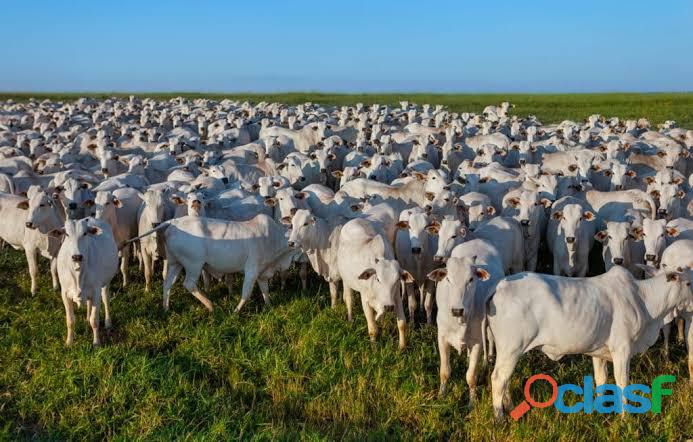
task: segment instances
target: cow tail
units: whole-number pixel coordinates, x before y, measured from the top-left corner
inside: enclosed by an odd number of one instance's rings
[[[172,220],[167,221],[163,222],[156,227],[149,231],[143,234],[133,238],[124,241],[119,244],[119,250],[125,247],[125,246],[142,238],[150,235],[162,229],[166,228],[170,225]]]

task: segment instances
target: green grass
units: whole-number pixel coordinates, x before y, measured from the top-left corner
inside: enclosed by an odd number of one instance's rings
[[[144,293],[141,277],[133,268],[134,285],[126,291],[116,288],[120,277],[115,278],[112,311],[115,327],[104,336],[102,348],[93,349],[83,310],[78,311],[76,343],[66,349],[64,311],[59,295],[51,290],[46,264],[42,265],[41,291],[31,297],[23,254],[5,249],[0,257],[0,439],[160,439],[187,438],[223,439],[459,439],[585,440],[610,439],[677,440],[693,437],[693,389],[688,384],[684,345],[674,343],[670,362],[664,360],[659,346],[633,361],[632,381],[647,384],[658,374],[676,374],[673,396],[665,398],[663,414],[634,416],[560,415],[553,409],[533,410],[520,422],[493,423],[488,368],[482,372],[478,406],[470,411],[464,376],[466,356],[453,355],[453,372],[447,397],[436,398],[439,370],[434,327],[418,326],[411,333],[406,351],[398,351],[395,318],[386,318],[377,344],[371,347],[359,303],[355,303],[355,323],[345,322],[345,306],[330,310],[326,285],[313,277],[308,295],[299,293],[294,275],[285,294],[272,290],[273,307],[263,307],[258,293],[240,316],[232,312],[238,297],[238,280],[232,297],[219,285],[209,294],[216,307],[211,315],[179,285],[174,290],[169,314],[162,313],[160,283],[151,294]],[[593,369],[587,357],[569,357],[556,364],[536,352],[522,358],[512,381],[513,402],[520,403],[523,381],[536,372],[550,373],[561,383],[578,383]]]
[[[265,94],[236,94],[190,93],[140,93],[138,96],[168,99],[179,96],[194,98],[232,98],[254,102],[269,101],[297,104],[309,101],[329,105],[345,105],[360,102],[367,104],[377,103],[396,104],[402,99],[421,104],[425,103],[446,105],[453,111],[471,111],[480,112],[487,104],[496,104],[507,99],[515,104],[514,113],[521,116],[533,114],[546,123],[556,123],[566,119],[581,120],[594,113],[623,118],[633,118],[648,117],[654,125],[670,119],[676,120],[681,127],[693,127],[693,93],[645,93],[569,94],[374,94],[285,93]],[[38,99],[73,100],[81,96],[92,96],[96,98],[115,96],[128,97],[127,93],[7,93],[0,93],[0,100],[13,99],[17,101],[26,100],[30,97]]]

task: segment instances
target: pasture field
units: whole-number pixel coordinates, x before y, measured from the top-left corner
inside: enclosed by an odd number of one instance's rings
[[[520,116],[535,114],[543,123],[557,123],[566,119],[581,120],[594,113],[623,118],[636,118],[645,117],[655,124],[668,120],[675,120],[682,127],[693,128],[693,93],[651,93],[645,94],[631,93],[577,94],[345,94],[309,93],[234,94],[194,93],[175,92],[171,93],[135,93],[141,97],[151,97],[159,99],[168,99],[179,96],[194,98],[233,99],[248,100],[253,102],[266,101],[297,104],[309,101],[329,105],[347,105],[359,102],[366,104],[380,103],[393,105],[404,99],[419,104],[441,104],[456,112],[468,111],[481,112],[486,105],[509,101],[516,105],[513,113]],[[126,93],[22,93],[0,92],[0,100],[13,99],[17,101],[27,100],[31,97],[38,99],[65,100],[73,100],[81,96],[89,96],[101,99],[113,96],[126,96],[131,95]]]
[[[240,277],[231,294],[219,283],[208,293],[216,309],[211,314],[178,283],[173,289],[169,314],[162,310],[160,270],[151,293],[145,293],[143,278],[134,264],[130,268],[131,286],[124,291],[117,275],[112,284],[113,329],[102,334],[103,346],[93,349],[83,310],[77,311],[76,342],[71,348],[65,348],[65,315],[60,295],[51,289],[47,260],[41,260],[40,292],[32,297],[24,254],[7,248],[0,250],[0,440],[34,439],[71,440],[134,439],[387,440],[685,440],[693,437],[693,386],[689,384],[685,344],[673,341],[669,360],[664,357],[661,343],[632,361],[631,382],[649,385],[658,374],[676,375],[672,396],[664,397],[662,414],[617,416],[611,415],[560,414],[553,408],[531,411],[519,422],[494,423],[490,394],[490,364],[481,369],[478,404],[471,410],[464,375],[468,357],[452,354],[452,373],[446,397],[437,398],[439,365],[435,327],[419,323],[409,330],[407,350],[398,351],[395,317],[386,316],[377,343],[371,346],[359,300],[355,299],[354,322],[348,323],[342,301],[336,310],[330,309],[328,286],[313,274],[306,292],[300,290],[297,275],[292,275],[284,292],[277,283],[271,285],[272,307],[264,307],[258,289],[240,315],[232,312],[239,298]],[[693,127],[693,94],[475,95],[341,95],[315,94],[223,95],[170,93],[137,95],[164,98],[180,96],[282,101],[293,104],[309,100],[326,104],[367,103],[395,103],[403,98],[418,103],[445,104],[455,111],[480,111],[484,105],[508,99],[517,105],[513,112],[521,116],[533,113],[545,122],[582,119],[593,113],[629,118],[648,117],[655,124],[671,118],[684,127]],[[524,380],[536,373],[548,373],[560,383],[582,384],[583,376],[592,374],[592,360],[578,355],[554,362],[535,351],[521,358],[510,385],[514,404],[521,402]],[[0,100],[38,98],[71,100],[84,94],[4,94]],[[548,390],[538,386],[535,398],[548,397]],[[115,94],[86,94],[101,98]]]

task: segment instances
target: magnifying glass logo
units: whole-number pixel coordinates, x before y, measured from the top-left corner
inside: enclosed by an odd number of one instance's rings
[[[510,412],[510,415],[516,422],[533,407],[536,408],[545,408],[551,406],[556,401],[558,394],[558,386],[556,380],[550,376],[545,374],[537,374],[530,377],[527,381],[524,388],[524,400]],[[538,402],[533,399],[531,395],[531,387],[533,383],[540,380],[547,381],[552,387],[552,395],[550,399],[544,402]]]

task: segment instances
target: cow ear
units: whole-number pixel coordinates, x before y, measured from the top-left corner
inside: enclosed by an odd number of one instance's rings
[[[660,192],[657,190],[652,190],[650,193],[650,195],[654,198],[659,198],[660,196]]]
[[[662,151],[658,151],[656,155],[661,158],[667,157],[666,156],[666,152]]]
[[[583,214],[583,219],[587,221],[591,221],[594,220],[595,216],[593,212],[589,211],[585,211]]]
[[[343,172],[340,170],[335,170],[331,172],[332,176],[336,178],[341,178],[343,176]]]
[[[679,234],[679,230],[674,227],[667,227],[666,230],[668,236],[673,237],[677,237]]]
[[[24,201],[18,202],[16,207],[22,210],[28,210],[29,206],[29,201],[27,200],[22,200]]]
[[[631,178],[635,178],[637,175],[637,173],[636,172],[632,170],[628,170],[625,174],[627,176]]]
[[[483,281],[487,281],[490,277],[490,276],[489,272],[482,268],[477,268],[476,270],[476,274],[479,279]]]
[[[631,227],[631,232],[630,232],[634,239],[639,240],[641,240],[643,237],[643,231],[642,227],[637,226],[632,228]]]
[[[251,186],[252,190],[257,191],[259,188],[260,187],[259,184],[255,183],[257,184],[254,184]]]
[[[436,220],[434,220],[428,225],[425,228],[427,232],[428,233],[432,235],[436,235],[439,233],[440,227],[440,223]]]
[[[407,229],[409,228],[409,224],[408,221],[398,221],[400,222],[396,223],[396,227],[399,229]]]
[[[679,281],[681,276],[680,273],[676,272],[667,272],[666,275],[666,279],[668,282],[675,281]]]
[[[311,153],[309,156],[310,159],[312,160],[316,160],[317,158],[316,154],[315,153]]]
[[[427,176],[419,172],[414,172],[414,174],[413,174],[416,178],[417,180],[421,181],[425,181]]]
[[[85,182],[84,182],[82,183],[81,183],[80,187],[83,189],[89,189],[89,183]]]
[[[57,229],[52,229],[52,230],[48,232],[48,235],[55,238],[59,238],[66,233],[64,227],[62,227]]]
[[[328,159],[332,161],[336,160],[336,158],[337,158],[335,154],[329,154],[327,157]]]
[[[289,215],[281,218],[281,222],[286,225],[291,225],[292,221],[292,217]]]
[[[171,196],[171,201],[178,205],[186,205],[186,201],[182,198],[179,196],[173,196],[172,198]]]
[[[359,167],[362,167],[367,168],[371,166],[371,161],[369,160],[364,160],[360,163]]]
[[[465,238],[467,234],[467,227],[466,229],[463,225],[461,228],[460,226],[459,233],[460,237]]]
[[[276,198],[270,197],[269,198],[265,198],[264,202],[266,206],[273,207],[275,206],[277,202]]]
[[[442,280],[446,277],[448,272],[446,268],[441,268],[433,270],[427,276],[428,279],[436,282],[440,282]]]
[[[683,183],[684,181],[685,180],[681,177],[676,177],[672,179],[671,183],[674,184],[679,185]]]
[[[656,182],[655,178],[651,176],[648,176],[644,178],[645,183],[648,185],[650,185]]]
[[[429,201],[433,201],[435,198],[435,194],[431,192],[425,192],[425,198]]]
[[[685,194],[683,190],[678,190],[675,195],[676,197],[680,199],[684,198]]]
[[[273,187],[278,188],[281,186],[281,183],[277,181],[275,181],[272,183]]]
[[[604,230],[597,232],[594,237],[597,241],[602,242],[603,242],[607,239],[608,235],[609,234],[605,231]]]
[[[414,277],[409,272],[405,270],[401,270],[400,274],[401,278],[402,281],[409,284],[414,283],[415,281]]]
[[[285,168],[287,166],[286,163],[281,163],[276,166],[277,171],[278,170],[281,170]]]
[[[490,206],[486,208],[486,214],[489,216],[494,216],[496,213],[496,209],[492,206]]]
[[[182,158],[176,158],[176,162],[181,165],[183,165],[185,162],[186,161]]]
[[[113,201],[114,206],[118,208],[122,207],[122,203],[119,199],[114,197],[112,203]]]
[[[368,268],[361,273],[358,278],[361,280],[366,280],[370,278],[376,273],[375,269],[371,268]]]
[[[540,202],[544,207],[545,208],[549,208],[552,206],[553,202],[547,198],[542,198],[540,201]]]
[[[103,231],[100,227],[96,226],[89,226],[86,232],[92,235],[100,235],[104,232]]]
[[[296,198],[302,200],[307,198],[308,196],[309,195],[305,192],[299,192],[295,194],[295,196]]]
[[[551,215],[552,219],[557,220],[557,221],[561,220],[563,216],[562,211],[556,211]]]
[[[85,201],[81,204],[86,207],[93,207],[95,203],[94,204],[94,200],[90,199]]]

